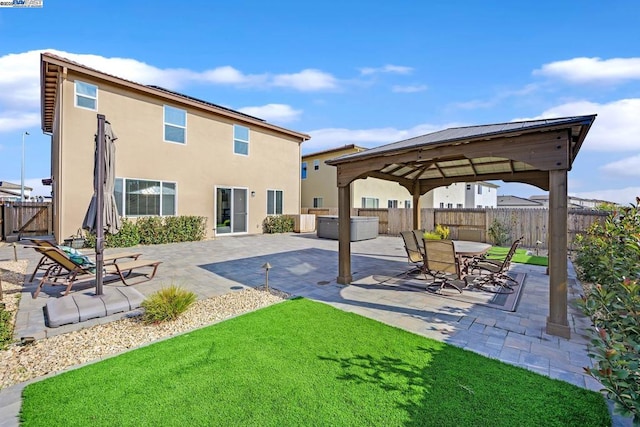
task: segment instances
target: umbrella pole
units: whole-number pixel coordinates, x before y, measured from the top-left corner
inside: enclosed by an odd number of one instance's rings
[[[103,268],[104,262],[103,258],[104,244],[104,191],[105,169],[105,116],[101,114],[97,114],[98,128],[98,136],[96,144],[96,163],[97,184],[96,193],[96,208],[97,206],[96,218],[96,295],[103,295]]]

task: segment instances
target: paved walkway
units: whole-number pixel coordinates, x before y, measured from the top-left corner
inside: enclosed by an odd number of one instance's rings
[[[256,235],[221,238],[209,241],[138,247],[144,258],[162,260],[156,279],[134,287],[146,296],[168,285],[179,285],[194,291],[200,299],[265,284],[265,272],[261,265],[270,262],[269,285],[289,293],[327,303],[341,309],[371,318],[554,378],[588,389],[599,390],[601,385],[583,372],[583,367],[592,365],[587,353],[586,328],[590,323],[573,304],[582,290],[571,267],[569,271],[569,321],[573,336],[569,340],[545,334],[545,325],[548,309],[549,281],[544,268],[515,264],[514,270],[527,274],[517,311],[509,312],[438,297],[422,292],[410,292],[391,287],[341,286],[336,283],[338,266],[337,241],[316,238],[313,234],[287,234],[283,235]],[[380,236],[376,239],[352,243],[352,273],[355,281],[369,277],[397,275],[408,269],[404,248],[399,237]],[[34,284],[25,286],[15,329],[16,337],[32,336],[38,339],[122,318],[122,314],[57,328],[46,328],[42,309],[52,288],[46,288],[37,299],[32,299],[29,292],[34,288]],[[0,391],[0,427],[15,425],[22,384]],[[19,247],[18,259],[29,259],[32,270],[38,258],[34,250]],[[13,259],[13,248],[0,246],[0,259]]]

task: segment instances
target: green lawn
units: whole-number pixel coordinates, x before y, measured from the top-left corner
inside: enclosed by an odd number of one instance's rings
[[[535,265],[540,266],[548,266],[548,258],[543,256],[527,255],[527,250],[523,249],[516,249],[516,252],[512,258],[512,262],[518,263]],[[508,247],[503,247],[493,246],[489,251],[487,255],[487,259],[492,259],[503,260],[509,252],[510,248]]]
[[[21,418],[26,426],[258,426],[610,426],[607,408],[601,395],[475,354],[306,299],[294,299],[29,385],[24,390]]]

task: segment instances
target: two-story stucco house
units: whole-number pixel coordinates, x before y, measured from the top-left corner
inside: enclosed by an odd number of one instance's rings
[[[337,171],[335,167],[325,164],[326,160],[363,151],[367,149],[353,144],[349,144],[342,147],[309,154],[303,155],[301,168],[302,208],[338,208],[338,193],[336,183]],[[420,199],[420,207],[425,208],[494,208],[497,204],[497,185],[485,182],[476,182],[472,183],[455,183],[445,187],[440,187],[426,193]],[[406,189],[395,182],[368,177],[354,181],[351,185],[351,206],[355,208],[411,208],[412,196]]]
[[[132,218],[143,216],[194,215],[207,217],[207,236],[261,233],[263,220],[270,214],[297,214],[300,210],[300,169],[301,143],[309,139],[308,135],[270,124],[263,120],[207,102],[158,87],[140,84],[99,71],[45,52],[41,57],[41,108],[43,132],[51,135],[51,164],[55,238],[60,241],[75,233],[80,227],[93,193],[94,137],[97,131],[97,114],[104,114],[116,135],[116,182],[115,195],[121,216]]]

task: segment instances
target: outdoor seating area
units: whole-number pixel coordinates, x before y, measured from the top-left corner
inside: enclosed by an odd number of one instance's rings
[[[425,238],[423,229],[400,232],[407,255],[407,260],[413,267],[405,273],[403,277],[423,275],[426,281],[425,290],[440,293],[446,288],[453,289],[460,293],[471,288],[491,293],[502,294],[511,294],[519,283],[517,279],[508,274],[509,267],[513,256],[522,239],[515,240],[504,260],[497,261],[485,259],[485,255],[492,246],[483,242],[460,240],[437,240]]]
[[[44,271],[32,296],[33,299],[37,298],[45,285],[58,286],[65,286],[64,296],[68,295],[74,285],[89,280],[95,280],[96,274],[96,264],[85,255],[75,252],[67,253],[63,248],[44,240],[33,239],[34,246],[28,246],[42,255],[31,276],[30,282],[34,280],[39,270]],[[137,252],[119,253],[108,256],[104,268],[103,276],[108,277],[107,281],[120,281],[125,285],[137,284],[154,278],[161,261],[140,259],[141,253]],[[133,273],[136,277],[134,282],[130,277]],[[139,269],[145,269],[145,273],[139,273]],[[123,262],[119,260],[128,260]]]

